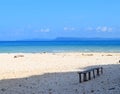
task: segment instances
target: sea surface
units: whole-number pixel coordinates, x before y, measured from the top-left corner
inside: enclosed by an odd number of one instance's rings
[[[99,40],[95,41],[1,41],[0,44],[0,53],[38,53],[47,52],[52,53],[56,52],[54,53],[61,52],[115,52],[119,53],[120,51],[120,40]]]

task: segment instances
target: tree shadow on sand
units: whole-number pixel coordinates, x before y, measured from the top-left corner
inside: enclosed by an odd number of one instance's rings
[[[29,77],[13,79],[6,79],[0,80],[0,94],[120,94],[120,64],[116,64],[112,65],[99,65],[103,67],[103,71],[104,73],[98,77],[89,81],[81,83],[79,83],[79,77],[77,73],[78,72],[69,72],[51,73],[46,73],[42,75],[34,75]],[[91,66],[84,68],[85,69],[96,67],[99,67],[97,66]]]

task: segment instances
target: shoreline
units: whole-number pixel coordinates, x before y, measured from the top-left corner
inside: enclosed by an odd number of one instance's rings
[[[70,52],[0,52],[0,54],[18,54],[16,53],[21,54],[42,54],[46,53],[50,54],[55,53],[120,53],[120,52],[103,52],[105,51],[101,52],[91,52],[93,51],[89,52],[80,52],[74,51],[76,52],[72,51]]]

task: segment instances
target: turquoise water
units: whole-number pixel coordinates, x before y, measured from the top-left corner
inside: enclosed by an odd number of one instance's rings
[[[102,41],[12,41],[0,42],[0,53],[19,53],[17,52],[22,53],[35,53],[39,52],[37,53],[46,52],[120,52],[120,41],[118,40],[104,41],[100,40]]]

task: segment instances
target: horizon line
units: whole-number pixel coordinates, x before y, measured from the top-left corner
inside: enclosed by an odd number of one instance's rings
[[[7,42],[12,41],[10,42],[15,41],[90,41],[91,39],[91,41],[104,40],[120,40],[120,38],[101,38],[97,37],[89,38],[83,38],[85,37],[81,38],[75,37],[77,38],[73,37],[57,37],[52,39],[46,39],[48,38],[44,39],[46,38],[42,39],[26,39],[12,40],[0,40],[0,42],[2,42],[7,41],[5,42],[9,41]]]

